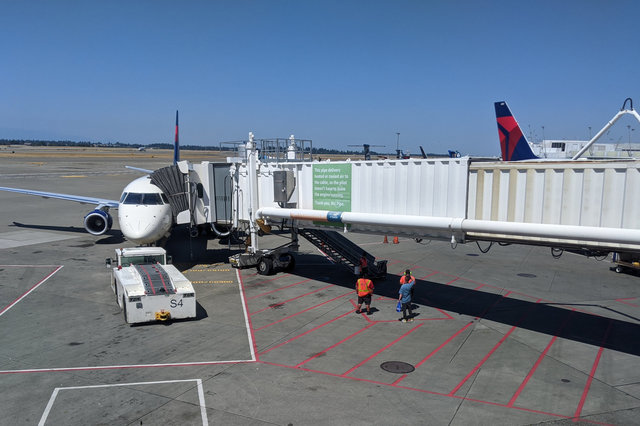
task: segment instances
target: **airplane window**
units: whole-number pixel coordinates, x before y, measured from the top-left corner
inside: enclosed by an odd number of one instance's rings
[[[162,200],[163,200],[165,204],[169,204],[169,203],[168,199],[164,193],[161,193]]]
[[[127,194],[126,192],[122,194],[120,201],[120,203],[123,203],[124,200],[128,194],[128,192]]]
[[[143,194],[137,193],[128,193],[126,199],[124,200],[124,204],[142,204],[142,202]]]
[[[163,200],[161,198],[159,193],[146,193],[144,194],[143,195],[143,204],[148,205],[161,205],[163,204]]]
[[[128,193],[123,203],[126,204],[133,204],[156,205],[161,205],[165,204],[159,193]]]

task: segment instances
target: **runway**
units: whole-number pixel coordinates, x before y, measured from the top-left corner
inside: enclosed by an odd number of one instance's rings
[[[236,271],[227,263],[228,246],[212,239],[203,247],[192,241],[174,253],[175,263],[194,284],[199,305],[197,320],[135,326],[126,325],[109,286],[110,272],[103,264],[116,247],[129,246],[117,230],[117,219],[111,234],[95,237],[84,232],[81,221],[91,206],[0,191],[0,413],[0,425],[171,424],[289,425],[348,424],[466,425],[471,424],[635,424],[640,408],[640,277],[613,273],[610,260],[599,261],[567,253],[555,260],[548,248],[494,245],[485,255],[473,243],[452,248],[448,242],[399,240],[399,244],[385,244],[380,236],[347,234],[379,259],[388,259],[389,278],[376,282],[372,315],[355,314],[354,276],[329,262],[316,248],[302,241],[294,272],[261,277],[254,269]],[[0,156],[0,186],[15,187],[118,199],[123,186],[139,175],[123,168],[122,158],[97,155],[83,159],[48,157],[46,150],[35,156]],[[414,323],[400,323],[395,308],[399,277],[408,267],[417,278]],[[165,160],[132,154],[125,164],[152,169],[166,165]],[[261,246],[281,245],[282,236],[267,236]],[[410,366],[412,371],[387,371],[388,362],[397,367]]]

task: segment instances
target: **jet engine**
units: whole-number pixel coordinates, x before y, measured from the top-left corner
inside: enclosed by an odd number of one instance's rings
[[[99,209],[95,209],[86,215],[84,219],[84,224],[85,228],[90,234],[95,235],[101,235],[107,232],[111,229],[113,222],[112,216],[107,211]]]

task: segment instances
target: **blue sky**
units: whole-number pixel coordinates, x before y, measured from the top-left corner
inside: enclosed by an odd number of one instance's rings
[[[594,134],[612,118],[629,96],[640,106],[640,50],[637,41],[640,1],[289,1],[285,0],[253,1],[35,1],[3,0],[0,16],[0,138],[61,139],[148,144],[173,141],[175,110],[179,108],[181,144],[216,145],[221,141],[245,139],[251,130],[258,138],[286,137],[291,134],[312,140],[315,147],[345,149],[346,145],[367,143],[387,146],[376,150],[394,151],[400,131],[400,148],[410,152],[445,152],[448,148],[475,155],[500,155],[493,102],[506,99],[526,134],[550,139],[587,139],[590,125]],[[615,126],[607,141],[628,141],[627,123],[638,128],[631,138],[640,143],[640,123],[630,119]]]

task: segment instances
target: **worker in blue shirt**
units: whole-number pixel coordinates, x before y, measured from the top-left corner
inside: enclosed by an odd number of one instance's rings
[[[413,315],[411,306],[412,304],[412,290],[416,279],[407,279],[406,282],[401,285],[399,292],[399,297],[398,301],[401,302],[403,316],[401,319],[402,322],[413,322]],[[407,270],[409,277],[413,278],[410,274],[409,270]],[[407,310],[409,314],[407,317]]]

